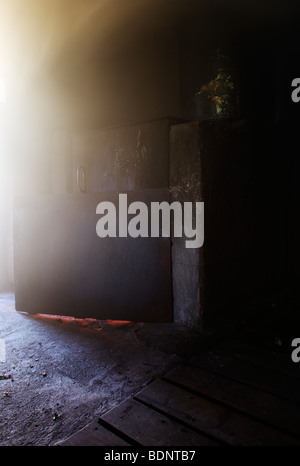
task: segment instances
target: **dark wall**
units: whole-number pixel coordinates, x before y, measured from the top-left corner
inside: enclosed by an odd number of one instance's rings
[[[245,268],[245,254],[248,261],[247,289],[254,295],[259,281],[262,291],[281,293],[290,300],[297,298],[299,278],[299,230],[297,225],[299,206],[298,160],[297,153],[300,104],[291,102],[291,80],[300,75],[297,47],[299,36],[296,20],[298,7],[295,1],[196,1],[144,1],[126,3],[115,0],[107,4],[101,3],[91,12],[79,10],[83,2],[74,2],[73,23],[60,31],[62,37],[58,48],[47,56],[27,84],[18,116],[19,131],[12,132],[13,139],[19,141],[16,149],[22,162],[18,164],[21,178],[28,160],[43,160],[37,176],[49,192],[50,133],[54,130],[83,130],[174,116],[185,121],[217,121],[230,124],[234,131],[221,133],[208,126],[205,134],[206,188],[213,203],[213,213],[206,212],[208,255],[211,280],[210,294],[213,298],[229,286],[240,296],[245,287],[238,281],[240,268]],[[27,124],[34,137],[23,136],[23,121]],[[60,22],[53,15],[52,36]],[[247,230],[248,210],[251,211],[251,223]],[[228,272],[228,257],[235,258]],[[215,256],[224,267],[215,267]],[[244,128],[243,142],[238,128]],[[40,32],[38,39],[43,43],[44,37]],[[238,202],[242,191],[243,203]]]
[[[291,80],[300,75],[299,63],[297,59],[297,44],[299,40],[299,30],[294,19],[297,15],[296,2],[275,2],[271,5],[266,2],[245,2],[239,6],[234,2],[224,5],[214,2],[203,8],[195,7],[194,13],[184,19],[180,27],[181,116],[188,120],[207,121],[200,143],[204,196],[206,196],[204,261],[206,269],[205,301],[206,311],[203,315],[211,324],[235,314],[242,320],[249,308],[248,303],[257,299],[265,299],[270,303],[281,303],[280,323],[296,315],[299,304],[299,231],[297,215],[300,199],[298,176],[299,160],[297,153],[300,104],[293,103],[291,99]],[[227,94],[225,105],[217,110],[217,99],[202,90],[207,84],[212,85],[217,98]],[[210,126],[209,121],[219,122],[219,128],[214,124]],[[226,78],[230,78],[233,86],[226,84]],[[221,72],[225,73],[222,81],[219,77]]]

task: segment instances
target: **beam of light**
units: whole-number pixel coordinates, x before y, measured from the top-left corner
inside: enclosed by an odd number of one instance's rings
[[[16,195],[52,194],[55,175],[54,160],[63,158],[53,150],[54,132],[62,130],[73,132],[136,121],[152,120],[169,114],[176,115],[178,104],[173,98],[179,88],[176,76],[177,62],[169,52],[174,49],[172,41],[165,40],[165,23],[174,13],[174,3],[167,0],[88,0],[0,0],[0,210],[11,204],[10,193]],[[11,246],[5,245],[11,222],[10,217],[0,213],[0,228],[5,232],[2,241],[0,232],[0,261],[7,262],[8,258],[1,255],[4,248],[7,256]],[[158,44],[168,42],[166,50]]]

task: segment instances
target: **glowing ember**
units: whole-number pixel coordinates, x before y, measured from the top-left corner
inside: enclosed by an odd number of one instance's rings
[[[86,318],[82,319],[80,318],[76,318],[72,316],[53,315],[47,314],[42,314],[38,313],[31,317],[46,320],[55,320],[61,323],[66,323],[75,322],[79,324],[79,325],[83,327],[95,328],[100,331],[104,326],[118,327],[130,324],[132,321],[113,320],[109,319],[105,320],[100,320],[92,318]]]
[[[118,326],[127,325],[133,322],[129,321],[113,320],[109,320],[109,319],[102,322],[106,322],[104,323],[111,326]]]

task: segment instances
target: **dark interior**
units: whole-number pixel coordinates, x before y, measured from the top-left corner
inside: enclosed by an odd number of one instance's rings
[[[299,205],[300,197],[298,143],[300,105],[291,100],[292,80],[300,74],[298,55],[299,29],[298,21],[299,7],[295,1],[213,1],[118,0],[85,2],[81,0],[47,1],[27,0],[26,7],[11,3],[4,6],[3,38],[1,45],[6,95],[1,101],[1,126],[3,173],[0,181],[10,178],[10,194],[5,190],[1,204],[0,289],[13,292],[16,310],[33,316],[43,314],[101,321],[122,321],[151,325],[143,337],[150,346],[163,339],[165,323],[173,344],[173,332],[184,332],[185,354],[191,355],[205,337],[227,338],[232,332],[259,344],[290,354],[291,341],[299,335]],[[127,193],[130,202],[205,202],[204,243],[200,249],[186,249],[183,238],[100,238],[96,236],[96,205],[102,201],[116,202],[119,193]]]

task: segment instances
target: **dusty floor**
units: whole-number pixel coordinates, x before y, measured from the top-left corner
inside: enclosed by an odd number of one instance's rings
[[[66,320],[27,315],[15,311],[13,293],[0,294],[0,343],[2,343],[2,356],[0,360],[0,446],[51,445],[67,437],[142,388],[178,363],[183,355],[185,343],[189,340],[185,329],[179,329],[165,337],[165,327],[131,323],[121,324],[90,320]],[[5,358],[3,352],[5,344]]]

